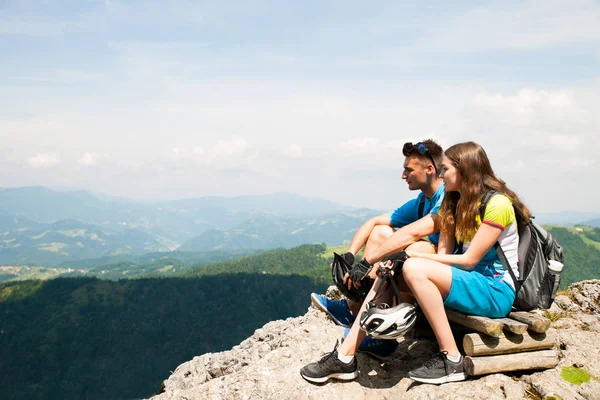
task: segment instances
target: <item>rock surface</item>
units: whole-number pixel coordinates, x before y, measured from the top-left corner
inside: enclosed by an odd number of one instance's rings
[[[301,367],[320,358],[322,354],[332,350],[336,340],[342,337],[343,328],[336,326],[321,312],[311,307],[304,316],[269,323],[229,351],[205,354],[181,365],[163,384],[160,394],[151,399],[157,400],[228,399],[327,399],[342,398],[365,399],[548,399],[600,399],[600,287],[600,279],[572,284],[565,295],[559,296],[548,313],[555,320],[550,328],[556,330],[560,361],[556,368],[543,371],[531,371],[473,377],[463,382],[451,383],[438,386],[419,384],[406,377],[409,370],[422,364],[438,348],[434,341],[419,339],[403,339],[391,358],[383,362],[363,354],[358,354],[359,377],[350,383],[330,380],[328,384],[316,385],[307,382],[298,374]],[[579,386],[565,381],[561,376],[562,367],[573,365],[583,368],[592,375],[590,381]]]

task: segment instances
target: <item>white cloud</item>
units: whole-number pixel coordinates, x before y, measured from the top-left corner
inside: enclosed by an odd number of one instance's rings
[[[216,158],[229,160],[237,158],[244,155],[248,148],[248,143],[242,138],[234,137],[229,140],[220,140],[212,147],[211,151],[211,155]]]
[[[81,157],[78,161],[79,164],[85,166],[91,166],[97,164],[98,160],[98,156],[97,155],[92,153],[86,152]]]
[[[552,137],[556,138],[549,141],[545,139],[546,144],[558,145],[559,149],[566,141],[557,139],[561,137],[584,135],[589,131],[594,131],[593,112],[582,107],[576,101],[575,94],[571,91],[560,90],[556,91],[549,91],[524,88],[515,95],[480,93],[474,97],[472,103],[477,114],[476,118],[482,119],[487,118],[501,126],[509,126],[514,127],[505,134],[512,132],[523,135],[522,129],[529,129],[527,136],[537,133],[545,138]],[[593,108],[596,105],[590,104]]]
[[[60,162],[59,157],[55,154],[39,154],[35,156],[27,159],[27,162],[31,168],[48,168],[52,167],[56,165]]]
[[[293,144],[283,149],[282,154],[287,157],[296,158],[301,157],[303,154],[303,148],[297,144]]]
[[[438,21],[430,31],[414,44],[414,49],[422,49],[426,52],[473,52],[498,49],[529,49],[585,42],[600,42],[600,26],[597,22],[600,18],[600,5],[594,0],[552,1],[534,0],[532,1],[519,1],[512,4],[506,2],[482,4],[477,8],[467,10],[461,14]]]
[[[341,148],[347,152],[345,153],[351,155],[354,154],[363,154],[374,153],[378,151],[379,139],[372,137],[363,137],[361,138],[356,138],[350,139],[346,141],[341,144]]]

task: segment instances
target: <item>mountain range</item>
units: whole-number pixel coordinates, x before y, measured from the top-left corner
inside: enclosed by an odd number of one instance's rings
[[[241,249],[261,249],[288,248],[304,243],[318,243],[339,244],[350,239],[354,231],[366,219],[381,212],[367,209],[355,209],[324,200],[308,198],[288,193],[278,193],[262,196],[210,197],[150,203],[97,197],[89,192],[81,191],[64,192],[41,187],[0,189],[0,265],[13,265],[30,264],[57,266],[70,261],[125,255],[136,255],[152,252],[169,252],[177,249],[187,252],[228,251],[237,252]]]
[[[348,241],[363,221],[383,212],[379,210],[352,208],[324,200],[305,197],[289,193],[279,193],[257,196],[222,197],[211,196],[190,199],[156,202],[143,202],[100,196],[84,191],[63,191],[40,187],[0,188],[0,265],[33,265],[58,266],[84,260],[159,252],[167,253],[177,250],[181,252],[237,252],[244,250],[287,248],[306,243],[325,243],[329,245],[338,245]],[[537,215],[537,221],[546,224],[574,225],[578,223],[600,227],[600,213],[588,212],[563,212]]]

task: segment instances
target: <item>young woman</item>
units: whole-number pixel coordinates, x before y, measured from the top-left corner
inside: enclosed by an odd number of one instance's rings
[[[442,172],[446,193],[439,212],[440,230],[441,234],[437,255],[407,251],[409,258],[405,263],[402,272],[405,280],[425,314],[434,332],[441,351],[422,366],[409,372],[409,377],[416,381],[437,384],[465,379],[462,356],[457,349],[444,308],[453,309],[463,313],[491,317],[504,317],[509,313],[515,298],[515,287],[509,274],[505,272],[494,247],[496,241],[501,246],[517,278],[518,236],[515,210],[526,219],[530,218],[530,211],[493,171],[486,153],[481,146],[473,142],[467,142],[454,145],[445,151]],[[482,197],[490,190],[496,191],[487,204],[482,221],[480,215],[480,205]],[[463,250],[455,253],[455,247]]]

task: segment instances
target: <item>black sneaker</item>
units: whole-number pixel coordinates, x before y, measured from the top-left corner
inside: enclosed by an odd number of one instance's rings
[[[356,358],[355,356],[351,363],[346,364],[339,360],[337,350],[338,344],[336,341],[335,349],[331,352],[326,354],[321,360],[307,365],[302,368],[300,372],[301,376],[309,382],[318,383],[323,383],[332,377],[340,380],[354,380],[358,375],[358,370]]]
[[[423,366],[409,372],[408,376],[415,381],[426,383],[439,384],[450,382],[462,381],[466,379],[463,367],[464,358],[461,354],[460,359],[457,363],[450,361],[447,357],[447,352],[444,351],[437,354],[424,364]]]

